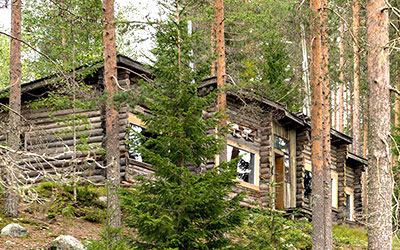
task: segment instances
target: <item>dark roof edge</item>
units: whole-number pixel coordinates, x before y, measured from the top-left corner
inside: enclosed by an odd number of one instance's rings
[[[273,101],[265,97],[259,97],[261,98],[256,98],[256,100],[266,105],[268,105],[277,109],[284,112],[285,116],[298,124],[302,126],[306,126],[310,127],[310,125],[307,121],[306,117],[301,117],[301,116],[287,110],[286,105],[283,104],[275,101]],[[353,138],[335,129],[331,128],[330,133],[330,134],[338,139],[343,141],[347,144],[352,144]],[[207,87],[208,86],[215,85],[216,83],[216,77],[210,77],[205,79],[204,79],[200,85],[199,88]]]
[[[287,110],[286,105],[269,99],[265,97],[258,97],[253,99],[261,103],[275,108],[279,110],[284,112],[285,116],[292,120],[293,121],[303,126],[304,126],[304,120],[293,113]],[[210,77],[202,80],[202,82],[199,86],[199,88],[202,88],[207,87],[212,85],[216,85],[216,77],[214,76],[215,77]]]
[[[150,74],[150,70],[145,67],[144,65],[137,61],[133,60],[126,56],[119,54],[117,56],[117,64],[119,63],[129,67],[129,68],[137,70],[142,72],[146,74]],[[27,82],[21,84],[22,92],[27,91],[29,91],[36,88],[35,87],[30,85],[34,85],[37,83],[52,79],[58,76],[58,74],[53,74],[51,75],[37,79]],[[77,67],[75,70],[79,70],[86,67],[93,67],[100,68],[104,66],[103,60],[99,60],[101,61],[96,62],[92,65],[85,65]],[[0,92],[1,93],[7,92],[9,88],[6,88],[2,90]]]
[[[349,144],[352,144],[353,138],[343,133],[338,131],[338,130],[331,128],[330,131],[331,135],[332,135],[342,140],[343,140]]]
[[[347,159],[348,158],[352,160],[356,161],[362,164],[363,165],[367,166],[368,164],[368,159],[365,158],[349,151],[347,155]]]
[[[147,68],[141,63],[126,56],[119,54],[117,56],[117,64],[120,63],[147,74],[151,74],[150,69]]]

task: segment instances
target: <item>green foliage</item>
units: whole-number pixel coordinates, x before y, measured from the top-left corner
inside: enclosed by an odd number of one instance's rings
[[[294,8],[296,2],[291,0],[275,1],[276,0],[256,1],[226,0],[225,4],[226,12],[226,30],[227,72],[236,82],[240,89],[243,88],[248,90],[252,95],[266,97],[276,101],[287,103],[289,110],[298,111],[301,106],[303,98],[300,92],[302,84],[301,73],[302,72],[301,65],[300,26],[301,18],[300,11]]]
[[[128,250],[135,249],[130,246],[130,238],[121,234],[121,229],[118,229],[107,227],[106,228],[100,235],[101,239],[96,241],[92,240],[86,243],[85,246],[88,250]],[[114,239],[119,238],[118,242]]]
[[[311,225],[306,219],[298,220],[294,220],[289,218],[281,213],[269,209],[267,210],[253,210],[250,217],[245,224],[245,225],[235,230],[232,236],[241,248],[250,250],[254,249],[261,250],[278,250],[301,249],[311,249]]]
[[[179,10],[180,15],[178,24],[174,16],[176,6],[165,5],[169,19],[158,28],[156,35],[156,47],[153,52],[156,57],[152,71],[158,77],[152,82],[142,82],[140,92],[143,97],[139,100],[152,112],[152,116],[146,116],[141,113],[137,114],[145,124],[146,131],[155,136],[148,138],[142,137],[143,144],[135,146],[143,157],[156,170],[152,178],[137,178],[140,185],[121,191],[122,204],[127,215],[127,225],[138,230],[134,243],[138,249],[219,249],[230,245],[231,241],[225,234],[242,224],[247,212],[240,204],[243,194],[232,195],[235,184],[237,161],[222,164],[208,171],[204,169],[209,159],[213,159],[223,146],[216,135],[207,135],[207,131],[213,131],[218,124],[218,115],[205,120],[203,113],[212,103],[216,93],[200,97],[198,87],[208,70],[207,63],[198,63],[192,69],[191,64],[193,57],[191,52],[197,34],[187,35],[187,18],[184,11],[186,6]]]
[[[241,224],[245,215],[245,210],[239,204],[242,196],[238,195],[231,199],[226,200],[236,183],[234,179],[236,175],[236,162],[229,164],[223,164],[219,167],[199,174],[192,174],[185,166],[178,167],[167,162],[170,160],[164,160],[164,165],[161,161],[158,166],[159,170],[155,175],[156,181],[143,178],[139,179],[141,185],[132,190],[125,190],[122,194],[123,204],[128,215],[127,221],[128,225],[138,229],[138,236],[135,243],[141,249],[152,247],[156,249],[174,248],[181,249],[217,249],[230,244],[230,239],[224,237],[224,233],[228,232]]]
[[[98,0],[71,0],[57,1],[29,0],[24,2],[23,15],[23,38],[27,40],[34,46],[64,68],[69,70],[82,65],[90,65],[98,61],[102,58],[102,24],[101,20],[102,12],[102,2]],[[53,73],[58,73],[54,65],[42,56],[35,56],[30,65],[32,71],[36,72],[41,77],[47,76]]]
[[[290,69],[290,59],[285,44],[279,34],[271,34],[271,37],[264,43],[260,47],[260,52],[262,55],[259,59],[255,58],[243,58],[242,63],[243,69],[240,73],[241,88],[250,89],[249,93],[256,96],[263,96],[281,102],[286,103],[290,109],[297,110],[300,108],[300,102],[296,99],[299,95],[299,88],[290,81],[293,73]]]
[[[2,89],[9,85],[9,74],[10,64],[9,66],[10,60],[10,40],[7,36],[0,35],[0,89]]]
[[[367,232],[366,228],[361,227],[357,227],[345,225],[334,225],[333,228],[333,236],[335,247],[335,249],[368,249],[368,243]]]

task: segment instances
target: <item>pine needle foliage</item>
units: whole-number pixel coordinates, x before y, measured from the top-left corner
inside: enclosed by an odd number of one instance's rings
[[[165,3],[164,7],[169,17],[158,29],[156,36],[156,47],[153,52],[156,58],[153,64],[153,73],[156,77],[155,81],[139,83],[141,96],[140,101],[151,111],[151,115],[137,114],[142,120],[150,137],[141,137],[142,145],[136,145],[136,149],[142,156],[145,162],[150,163],[155,171],[151,178],[137,178],[139,185],[130,190],[125,189],[121,193],[123,207],[128,215],[127,224],[137,230],[135,245],[138,249],[220,249],[231,245],[231,240],[226,236],[229,231],[242,224],[247,211],[239,205],[244,195],[231,195],[235,184],[237,161],[229,163],[222,163],[208,171],[204,170],[208,160],[213,158],[224,146],[221,139],[224,134],[208,134],[209,130],[213,132],[218,124],[219,115],[206,119],[203,112],[211,107],[215,98],[215,93],[199,95],[199,85],[209,69],[201,64],[192,66],[193,56],[191,51],[197,34],[188,35],[187,24],[184,8],[178,1],[171,6]]]

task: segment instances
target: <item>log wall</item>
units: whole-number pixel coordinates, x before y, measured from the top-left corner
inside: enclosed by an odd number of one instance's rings
[[[56,111],[51,107],[42,107],[34,109],[30,103],[23,104],[21,113],[23,123],[21,141],[21,149],[24,153],[18,163],[20,170],[20,179],[25,179],[26,182],[37,182],[45,179],[58,180],[56,179],[72,180],[72,175],[78,176],[81,181],[90,181],[96,183],[104,182],[105,178],[105,161],[103,145],[105,140],[104,107],[99,106],[91,110],[87,110],[76,108],[68,108]],[[120,109],[119,120],[120,130],[119,130],[121,161],[121,176],[124,176],[127,163],[125,140],[126,136],[126,129],[128,122],[128,107],[124,106]],[[0,114],[0,120],[3,124],[0,139],[0,144],[6,144],[6,135],[8,114],[4,112]],[[119,80],[120,86],[129,86],[129,79],[125,73],[125,78]],[[94,88],[90,94],[96,96],[101,97],[102,93],[101,88]],[[102,82],[99,82],[99,86],[102,86]]]

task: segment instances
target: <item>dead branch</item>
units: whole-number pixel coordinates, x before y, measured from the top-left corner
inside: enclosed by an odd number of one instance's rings
[[[398,89],[393,87],[389,87],[389,89],[390,91],[395,93],[396,94],[400,96],[400,90],[398,90]]]

